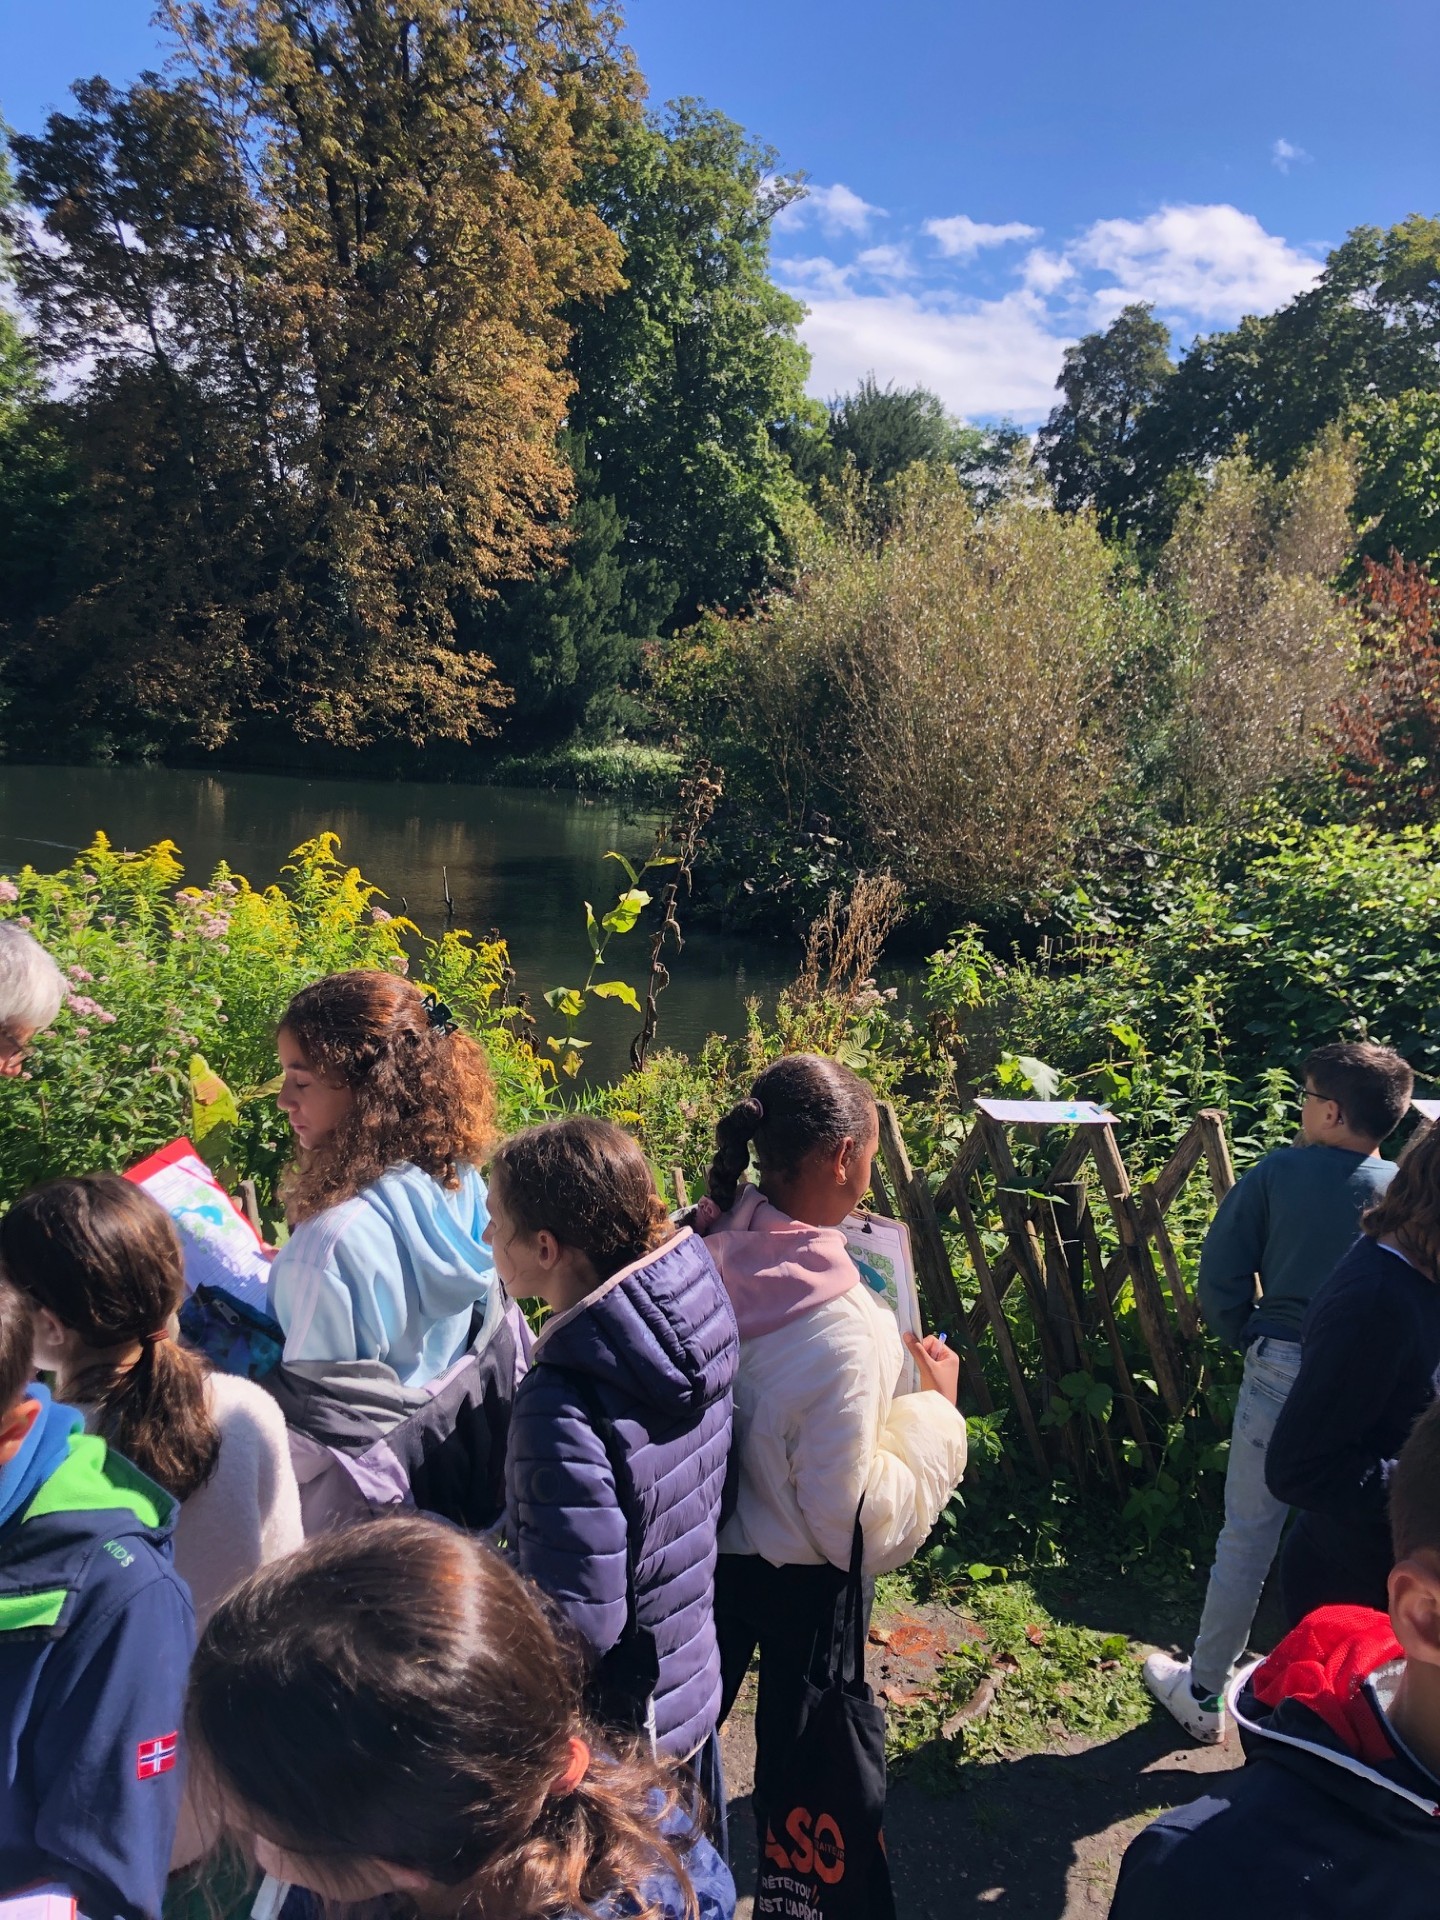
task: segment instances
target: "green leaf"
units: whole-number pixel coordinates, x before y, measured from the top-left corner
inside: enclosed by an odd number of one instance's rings
[[[623,854],[613,850],[608,850],[603,857],[620,863],[631,884],[632,888],[638,885],[639,875],[630,861]]]
[[[626,933],[634,927],[644,907],[650,903],[651,895],[640,888],[632,888],[619,896],[615,906],[603,917],[602,926],[613,933]]]
[[[603,944],[599,927],[594,914],[592,905],[587,899],[584,903],[587,933],[594,956],[598,959],[601,955]]]
[[[189,1066],[192,1118],[191,1122],[195,1144],[202,1147],[208,1136],[221,1127],[234,1127],[239,1122],[239,1109],[234,1095],[223,1079],[211,1069],[202,1055],[191,1056]]]
[[[580,989],[557,987],[546,992],[543,997],[547,1005],[554,1011],[566,1018],[574,1018],[582,1012],[585,1002],[584,992]]]
[[[1014,1064],[1040,1100],[1053,1100],[1058,1096],[1061,1085],[1061,1076],[1057,1071],[1033,1056],[1015,1056]]]
[[[635,991],[628,983],[616,980],[597,983],[590,989],[596,998],[619,1000],[638,1014],[641,1010],[641,1004]]]

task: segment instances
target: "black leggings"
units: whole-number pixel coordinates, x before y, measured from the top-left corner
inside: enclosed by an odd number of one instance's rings
[[[821,1685],[840,1660],[846,1572],[829,1564],[776,1566],[755,1555],[720,1554],[715,1582],[715,1614],[722,1673],[721,1724],[728,1717],[757,1648],[760,1658],[756,1722],[755,1788],[752,1801],[760,1842],[763,1848],[768,1806],[782,1783],[790,1752],[800,1728],[807,1680]],[[864,1582],[864,1627],[868,1627],[874,1592],[874,1580]]]

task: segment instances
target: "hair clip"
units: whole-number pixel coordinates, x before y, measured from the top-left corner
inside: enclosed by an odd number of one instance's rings
[[[439,1000],[433,992],[427,992],[423,997],[423,1005],[429,1025],[433,1030],[443,1034],[449,1034],[456,1031],[457,1023],[451,1009]]]

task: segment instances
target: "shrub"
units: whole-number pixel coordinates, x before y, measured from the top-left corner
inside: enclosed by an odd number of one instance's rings
[[[1240,454],[1218,462],[1208,489],[1183,507],[1161,561],[1157,588],[1169,625],[1168,658],[1157,663],[1168,684],[1164,745],[1155,768],[1162,806],[1182,821],[1237,814],[1251,798],[1319,763],[1325,753],[1321,730],[1328,708],[1344,691],[1355,651],[1353,625],[1332,584],[1352,548],[1349,512],[1355,489],[1354,458],[1337,440],[1320,442],[1289,479],[1281,482]]]
[[[1088,515],[1061,516],[1016,499],[980,516],[957,485],[924,475],[900,493],[892,532],[880,543],[861,524],[842,531],[820,550],[796,591],[747,621],[710,623],[674,653],[662,671],[661,695],[725,769],[728,794],[787,847],[817,811],[833,821],[830,837],[846,840],[859,864],[888,866],[914,893],[982,912],[1053,881],[1080,825],[1092,815],[1110,771],[1105,725],[1113,643],[1110,557]]]
[[[103,1168],[119,1170],[193,1125],[191,1057],[200,1056],[228,1084],[238,1104],[227,1136],[206,1145],[211,1154],[223,1149],[232,1175],[254,1175],[267,1196],[289,1144],[274,1104],[275,1024],[294,990],[323,974],[357,966],[418,973],[484,1041],[496,1074],[502,1117],[512,1126],[539,1115],[549,1104],[546,1072],[512,1033],[501,1001],[508,963],[504,945],[452,931],[433,941],[379,905],[382,894],[339,860],[336,836],[325,834],[297,849],[280,885],[257,891],[222,863],[204,887],[186,886],[174,844],[164,841],[140,854],[118,853],[101,834],[66,870],[46,876],[29,867],[0,885],[0,913],[22,919],[61,964],[71,985],[67,1003],[51,1030],[38,1037],[26,1079],[7,1087],[0,1103],[0,1200],[7,1200],[41,1177]]]
[[[1062,1074],[1069,1089],[1108,1101],[1126,1120],[1130,1140],[1168,1143],[1201,1105],[1231,1107],[1238,1131],[1268,1145],[1294,1127],[1293,1086],[1304,1053],[1330,1039],[1370,1039],[1398,1047],[1422,1078],[1440,1078],[1440,828],[1384,833],[1372,827],[1277,818],[1215,848],[1197,832],[1173,837],[1163,863],[1107,896],[1077,892],[1069,904],[1070,933],[1034,961],[1000,961],[968,934],[931,959],[926,988],[937,1043],[970,1083],[991,1083],[1007,1057],[1043,1060]]]
[[[1440,805],[1440,590],[1423,567],[1392,553],[1388,566],[1366,559],[1357,604],[1366,674],[1362,683],[1333,707],[1327,739],[1346,787],[1367,806],[1397,825],[1433,820]]]

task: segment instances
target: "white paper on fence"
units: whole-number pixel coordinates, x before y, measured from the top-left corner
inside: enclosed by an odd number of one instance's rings
[[[1075,1102],[1007,1100],[980,1098],[975,1101],[976,1107],[991,1119],[1010,1124],[1034,1124],[1115,1125],[1115,1117],[1094,1103],[1086,1101]]]
[[[1422,1116],[1426,1120],[1432,1122],[1440,1119],[1440,1099],[1418,1098],[1413,1098],[1411,1103],[1413,1110]]]
[[[192,1292],[201,1284],[220,1287],[260,1312],[268,1313],[269,1261],[248,1224],[240,1216],[203,1161],[188,1153],[146,1175],[139,1183],[168,1211],[180,1232],[185,1261],[186,1283]]]
[[[903,1223],[879,1215],[850,1215],[841,1225],[849,1254],[859,1270],[865,1286],[895,1314],[901,1333],[912,1332],[918,1337],[924,1335],[908,1227]],[[918,1370],[907,1352],[897,1391],[905,1394],[920,1390]]]

